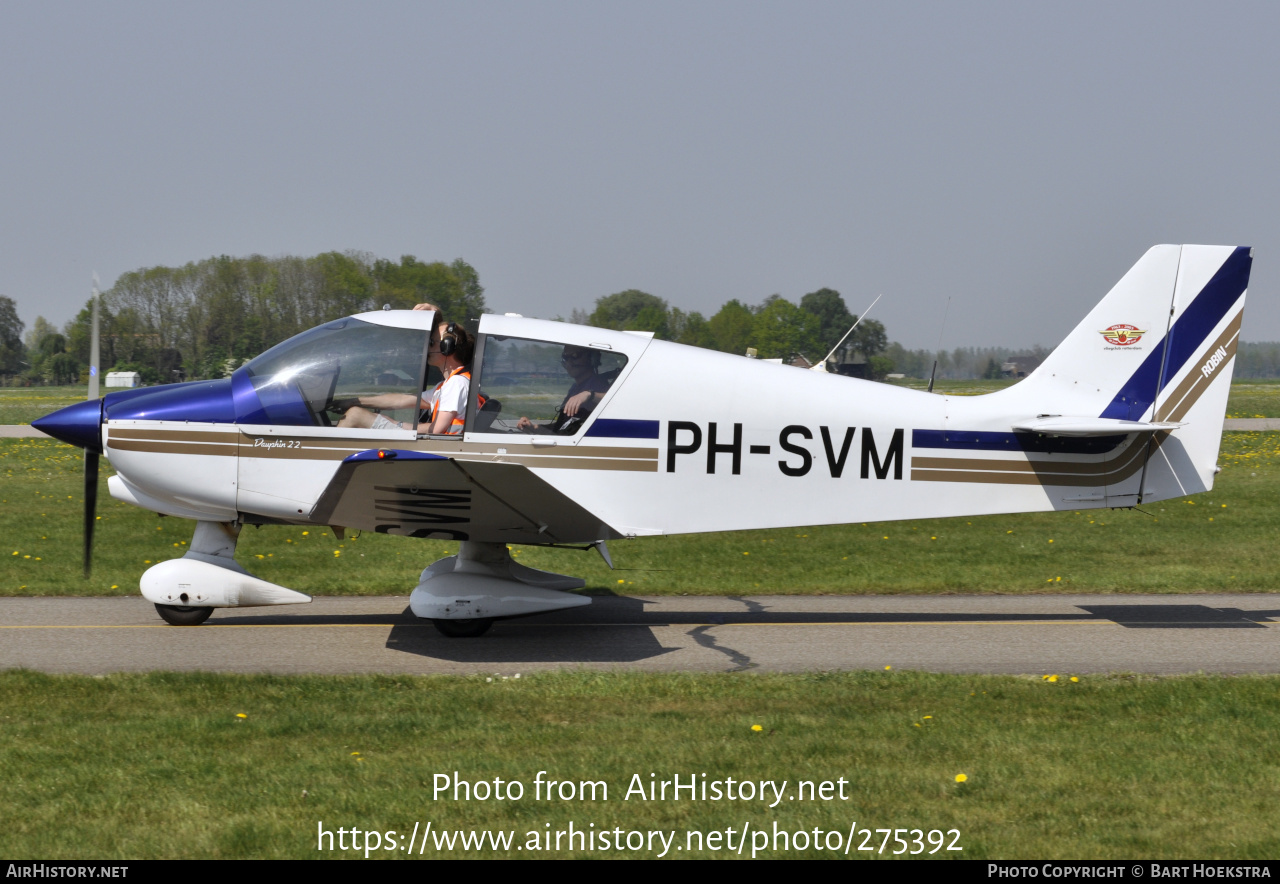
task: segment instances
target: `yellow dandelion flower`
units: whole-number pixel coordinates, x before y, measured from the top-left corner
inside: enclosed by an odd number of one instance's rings
[[[968,777],[964,773],[960,773],[955,776],[955,783],[963,783],[967,781]]]
[[[891,666],[887,665],[884,668],[885,671],[887,671],[891,670]]]
[[[761,725],[757,724],[753,724],[750,729],[754,732],[761,732],[763,729]]]
[[[925,720],[929,720],[932,719],[932,716],[930,715],[927,715],[923,716],[924,721]]]
[[[1070,679],[1071,682],[1079,682],[1079,678],[1075,676],[1071,676]]]
[[[919,722],[915,722],[914,724],[913,722],[913,726],[917,727],[921,727],[922,726]]]
[[[308,536],[310,532],[306,531],[302,531],[302,536]]]
[[[247,719],[247,714],[243,713],[237,713],[235,718],[242,719]]]
[[[118,588],[118,585],[112,585],[111,588],[113,590]]]
[[[1047,681],[1051,683],[1055,683],[1058,681],[1059,677],[1057,674],[1047,676]]]

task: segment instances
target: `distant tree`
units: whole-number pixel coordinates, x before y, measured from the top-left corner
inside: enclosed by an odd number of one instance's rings
[[[68,385],[77,383],[80,375],[80,366],[78,361],[70,354],[64,351],[53,355],[43,362],[43,375],[46,382],[55,385]]]
[[[402,256],[399,263],[380,259],[373,264],[372,273],[376,288],[375,300],[380,304],[385,303],[396,309],[409,309],[418,303],[432,303],[440,307],[443,314],[448,320],[465,322],[470,319],[477,319],[486,309],[478,274],[472,266],[458,258],[450,265],[440,262],[425,263],[410,255]]]
[[[57,331],[55,326],[42,316],[38,316],[30,328],[23,337],[23,344],[27,350],[33,350],[37,348],[41,340],[47,335]]]
[[[639,290],[631,289],[597,299],[595,309],[589,317],[589,324],[596,327],[623,330],[653,331],[657,337],[669,338],[668,321],[668,306],[666,300]]]
[[[998,379],[1002,377],[1001,364],[993,357],[989,357],[987,364],[982,376],[985,379]]]
[[[932,364],[933,352],[923,350],[906,350],[898,341],[889,344],[884,353],[884,357],[892,361],[895,367],[893,370],[914,378],[927,378]]]
[[[459,258],[450,263],[449,268],[458,280],[461,286],[462,296],[461,301],[455,306],[456,314],[466,320],[477,320],[488,310],[484,298],[484,290],[480,283],[478,273],[473,266]]]
[[[714,344],[714,348],[721,351],[744,355],[751,342],[755,318],[752,310],[734,298],[723,305],[718,312],[708,320],[708,325]]]
[[[678,343],[712,349],[715,347],[715,340],[708,322],[699,312],[686,313],[673,307],[669,315],[668,328],[670,339]]]
[[[23,368],[25,350],[22,339],[24,324],[18,316],[15,302],[7,296],[0,296],[0,374],[11,375],[19,373]]]
[[[895,372],[895,365],[892,359],[886,356],[880,355],[869,357],[867,361],[871,379],[882,380],[889,374]]]
[[[764,302],[754,316],[751,343],[757,348],[759,358],[781,358],[785,360],[798,354],[815,359],[825,354],[816,354],[820,321],[818,317],[777,295],[772,295]]]
[[[855,317],[849,312],[841,295],[835,290],[825,287],[801,297],[799,307],[819,320],[813,344],[822,352],[813,354],[815,359],[821,358],[831,351],[854,323]]]
[[[846,348],[861,354],[869,361],[872,357],[883,353],[888,345],[886,330],[881,322],[874,320],[863,320],[846,342]]]

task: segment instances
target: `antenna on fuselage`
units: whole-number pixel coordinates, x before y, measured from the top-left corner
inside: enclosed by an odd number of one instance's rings
[[[811,370],[826,372],[826,364],[831,358],[840,348],[880,299],[884,295],[880,294],[874,299],[872,303],[855,321],[851,327],[840,340],[824,358],[811,367]]]
[[[941,341],[945,330],[945,325],[949,309],[950,295],[944,308],[944,314],[941,325],[938,342],[935,348],[935,355],[927,388],[927,392],[931,393],[933,390],[937,364],[938,360],[937,356],[940,350]]]

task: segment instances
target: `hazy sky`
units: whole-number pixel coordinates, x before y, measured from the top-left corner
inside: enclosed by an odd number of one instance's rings
[[[61,325],[85,302],[94,269],[108,286],[124,271],[227,254],[303,255],[355,249],[390,258],[465,259],[478,268],[490,309],[553,317],[625,288],[639,288],[707,315],[731,297],[755,304],[774,292],[792,300],[825,285],[839,290],[855,313],[884,292],[874,315],[907,347],[933,348],[947,296],[953,298],[942,346],[1056,344],[1147,248],[1163,241],[1256,246],[1243,339],[1280,341],[1278,172],[1280,160],[1280,4],[1077,3],[559,2],[47,2],[0,0],[0,293],[14,298],[28,327],[39,313]]]

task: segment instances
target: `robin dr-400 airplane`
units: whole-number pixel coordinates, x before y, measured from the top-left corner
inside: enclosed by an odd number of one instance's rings
[[[459,435],[418,435],[414,407],[393,415],[412,429],[347,429],[335,425],[345,399],[384,393],[417,395],[424,389],[433,311],[379,311],[339,319],[285,341],[238,369],[231,378],[117,392],[61,410],[34,422],[45,433],[111,459],[110,495],[152,511],[198,522],[186,555],[151,567],[141,577],[141,592],[170,624],[198,624],[216,608],[307,603],[309,596],[251,576],[233,559],[239,531],[244,524],[322,525],[460,542],[459,553],[427,566],[410,598],[411,610],[450,636],[480,635],[495,620],[588,604],[579,579],[531,569],[512,561],[507,545],[595,545],[608,561],[605,541],[639,536],[1001,513],[1130,506],[1211,489],[1251,263],[1248,248],[1164,245],[1151,248],[1029,378],[983,396],[951,397],[782,366],[621,332],[513,316],[486,315],[480,320],[464,429]],[[584,363],[589,405],[572,419],[557,410],[569,385],[570,362]],[[93,490],[86,488],[86,523],[92,525]]]

